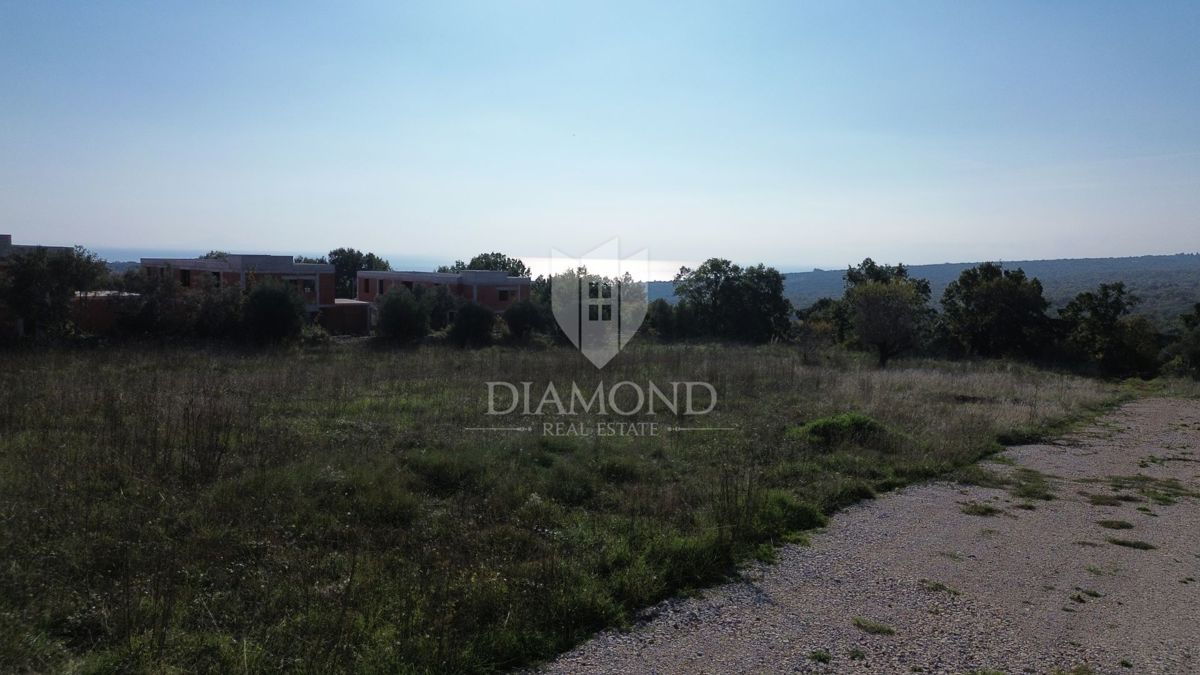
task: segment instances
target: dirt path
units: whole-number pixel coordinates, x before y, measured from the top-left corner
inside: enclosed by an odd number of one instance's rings
[[[840,513],[809,547],[786,546],[775,565],[754,568],[743,581],[712,589],[702,598],[663,603],[655,616],[629,633],[604,633],[549,665],[548,672],[647,673],[800,672],[870,673],[999,671],[1003,672],[1200,673],[1200,499],[1179,492],[1200,492],[1200,402],[1152,398],[1129,404],[1084,431],[1050,445],[1015,447],[1004,454],[1017,465],[1046,474],[1057,499],[1033,501],[1036,510],[1018,508],[1025,501],[1004,490],[939,483],[909,488]],[[895,630],[893,634],[870,633],[852,624],[857,616]],[[1001,510],[992,516],[970,515],[962,510],[971,501]],[[1109,538],[1148,543],[1156,548],[1141,549],[1110,543]],[[1112,477],[1147,476],[1123,487],[1112,485]],[[1102,520],[1130,524],[1128,529],[1110,529],[1097,523]],[[1013,466],[987,463],[996,472],[1017,471]],[[826,664],[812,657],[818,649],[830,655]]]

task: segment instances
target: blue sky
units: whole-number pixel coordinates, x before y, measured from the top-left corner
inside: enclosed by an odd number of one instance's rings
[[[956,2],[604,3],[82,3],[0,2],[0,229],[21,242],[126,248],[309,252],[345,245],[418,259],[451,260],[489,249],[537,258],[554,248],[582,253],[616,235],[628,253],[645,247],[657,259],[694,260],[717,256],[796,269],[863,259],[916,262],[1124,255],[1200,250],[1200,2]]]

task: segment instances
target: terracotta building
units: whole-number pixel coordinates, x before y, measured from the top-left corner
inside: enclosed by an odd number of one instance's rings
[[[147,274],[173,277],[183,288],[200,288],[205,284],[217,284],[249,290],[256,283],[266,279],[273,279],[293,286],[303,299],[308,312],[321,325],[334,334],[365,334],[369,329],[369,303],[335,298],[334,265],[322,263],[297,263],[291,256],[269,255],[242,255],[232,254],[222,258],[207,259],[195,258],[142,258],[141,265]]]
[[[371,302],[390,289],[398,287],[412,288],[422,286],[427,288],[446,287],[452,295],[471,301],[499,313],[518,301],[530,299],[531,281],[529,277],[511,277],[505,271],[467,270],[449,273],[404,271],[361,271],[357,273],[357,300]]]

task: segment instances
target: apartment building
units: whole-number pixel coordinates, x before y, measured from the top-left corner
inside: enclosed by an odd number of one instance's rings
[[[207,284],[236,287],[246,290],[266,279],[273,279],[292,286],[304,300],[306,308],[319,324],[334,334],[366,334],[369,329],[369,302],[335,298],[334,265],[324,263],[297,263],[291,256],[231,254],[222,258],[142,258],[141,265],[147,274],[174,278],[183,288],[200,288]]]
[[[451,273],[404,271],[361,271],[357,273],[357,300],[371,302],[392,288],[401,287],[412,289],[418,286],[429,288],[446,287],[452,295],[474,302],[499,314],[516,302],[530,299],[531,281],[529,277],[513,277],[502,271],[478,270],[467,270]]]

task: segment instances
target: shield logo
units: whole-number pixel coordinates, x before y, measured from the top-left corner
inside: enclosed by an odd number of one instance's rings
[[[644,321],[647,309],[647,281],[649,277],[649,259],[645,249],[621,260],[618,240],[614,238],[580,257],[569,256],[557,250],[552,251],[550,263],[551,304],[553,314],[558,324],[573,344],[598,368],[603,368],[630,340]]]

